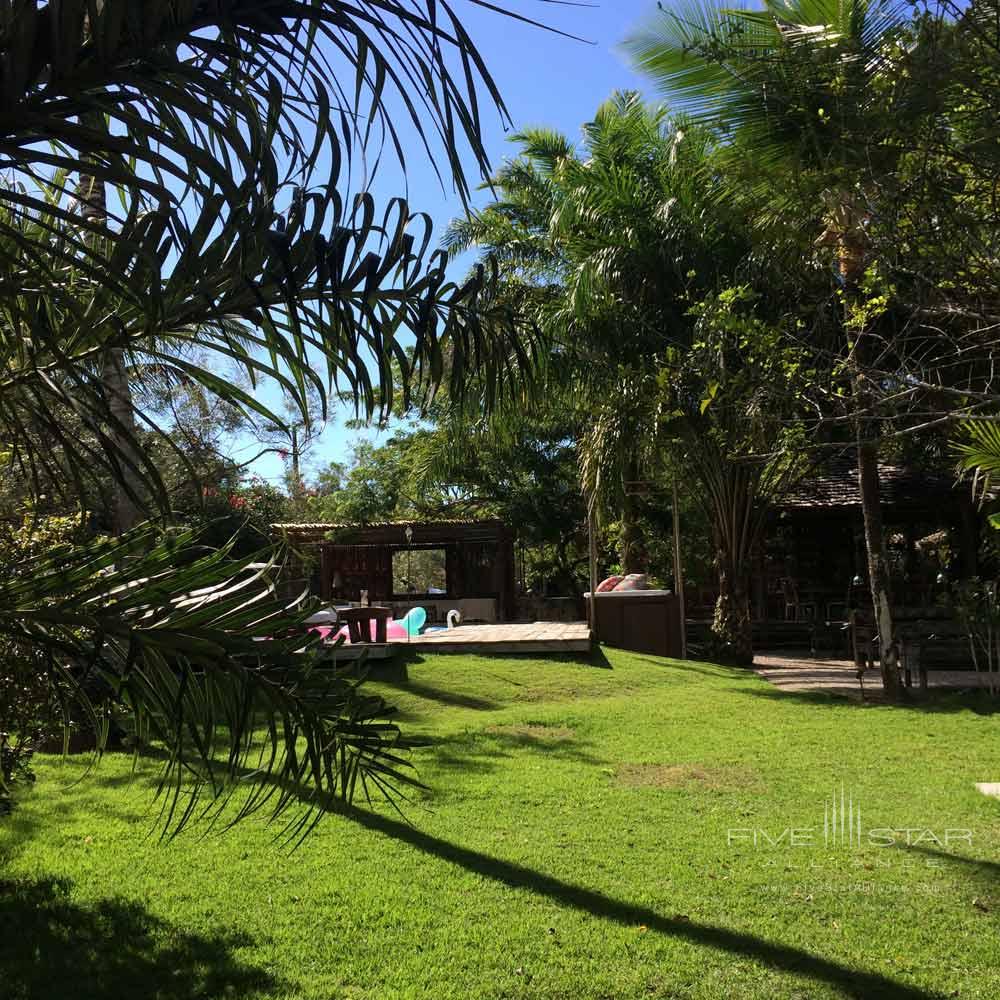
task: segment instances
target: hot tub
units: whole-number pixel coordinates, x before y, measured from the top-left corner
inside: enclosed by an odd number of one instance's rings
[[[657,590],[630,590],[597,593],[592,603],[589,593],[585,595],[588,619],[594,638],[603,643],[627,650],[677,658],[682,656],[682,623],[680,613],[680,601],[671,591]]]

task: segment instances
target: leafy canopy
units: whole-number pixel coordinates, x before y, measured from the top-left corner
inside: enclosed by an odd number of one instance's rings
[[[274,380],[306,421],[311,397],[324,412],[330,393],[346,392],[364,417],[391,406],[394,389],[428,391],[446,378],[457,397],[473,368],[488,400],[532,361],[531,337],[507,309],[491,309],[486,268],[459,286],[446,279],[444,254],[433,250],[429,221],[398,197],[380,205],[357,179],[386,156],[426,156],[464,200],[470,190],[463,157],[485,172],[481,115],[489,104],[503,116],[502,102],[478,52],[453,8],[426,0],[347,3],[340,0],[28,0],[0,10],[4,182],[0,187],[0,443],[29,494],[55,483],[66,505],[92,507],[108,480],[121,484],[150,514],[170,517],[173,496],[143,435],[160,434],[182,463],[187,456],[158,424],[157,414],[104,378],[110,358],[125,357],[129,371],[155,370],[200,388],[242,414],[281,425],[258,391],[264,379]],[[351,799],[357,789],[397,789],[410,780],[397,753],[405,747],[379,699],[367,699],[336,672],[316,686],[314,642],[274,585],[281,557],[235,558],[229,547],[206,551],[193,532],[171,533],[145,526],[112,541],[95,541],[24,563],[0,588],[0,634],[28,651],[68,690],[66,716],[91,725],[103,746],[111,713],[130,715],[140,740],[150,733],[168,747],[164,822],[173,829],[225,801],[226,789],[249,788],[243,812],[265,804],[277,816],[304,797],[314,807]]]

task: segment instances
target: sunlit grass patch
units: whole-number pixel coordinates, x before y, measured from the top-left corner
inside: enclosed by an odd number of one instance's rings
[[[918,1000],[947,996],[991,1000],[1000,993],[995,941],[1000,933],[1000,807],[973,784],[1000,775],[1000,716],[956,699],[931,707],[873,708],[776,692],[750,672],[608,651],[597,661],[451,656],[418,659],[371,685],[398,706],[402,728],[429,740],[411,759],[426,786],[397,816],[383,801],[349,815],[331,815],[294,851],[260,815],[226,833],[192,829],[171,843],[159,843],[151,795],[157,764],[112,753],[82,782],[83,760],[42,759],[37,790],[0,830],[0,877],[19,886],[0,900],[0,996],[108,1000],[107,967],[133,985],[175,960],[180,971],[150,992],[158,997],[405,1000],[555,1000],[863,998]],[[972,842],[908,844],[901,834],[891,847],[820,842],[792,848],[787,830],[810,830],[821,842],[825,809],[842,788],[870,827],[972,831]],[[125,914],[140,934],[115,965],[107,966],[123,924],[114,915]],[[24,908],[55,883],[59,895],[41,903],[56,923],[49,931]],[[64,962],[45,959],[75,928],[79,936]]]

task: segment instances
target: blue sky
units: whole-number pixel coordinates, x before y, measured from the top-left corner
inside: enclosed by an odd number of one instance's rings
[[[522,14],[589,40],[580,42],[526,25],[459,0],[452,4],[480,50],[504,98],[515,126],[547,125],[576,138],[580,126],[615,89],[640,89],[651,99],[656,96],[646,82],[631,71],[618,46],[630,29],[656,11],[656,0],[608,0],[590,5],[572,5],[533,0],[507,0],[507,5]],[[434,218],[436,233],[441,233],[450,219],[461,212],[461,204],[451,190],[445,191],[416,146],[407,152],[407,183],[410,205]],[[332,461],[345,462],[361,433],[345,428],[342,415],[328,426],[312,456],[311,467],[322,468]],[[496,164],[513,153],[498,115],[484,112],[484,132],[491,160]],[[390,167],[381,171],[371,188],[379,203],[404,192],[401,174]],[[279,484],[284,467],[277,455],[267,455],[252,466],[250,471]],[[233,448],[237,458],[246,460],[260,448],[255,442],[238,441]],[[363,433],[375,438],[374,430]]]

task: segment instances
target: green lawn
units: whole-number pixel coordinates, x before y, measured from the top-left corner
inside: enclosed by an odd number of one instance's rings
[[[81,762],[44,762],[36,790],[0,829],[0,998],[142,997],[423,998],[892,998],[1000,996],[1000,803],[977,794],[974,780],[1000,780],[1000,714],[950,701],[928,708],[893,709],[781,694],[746,672],[607,651],[591,662],[442,656],[411,663],[406,680],[377,685],[394,699],[407,730],[432,735],[437,743],[416,756],[430,793],[407,810],[409,826],[389,812],[328,818],[301,848],[291,853],[256,819],[224,835],[190,832],[168,845],[156,840],[147,769],[131,782],[131,759],[113,754],[80,784]],[[822,844],[824,805],[842,789],[862,811],[863,829],[972,830],[972,842],[939,847],[924,833],[890,847]],[[784,829],[819,827],[817,846],[768,845],[755,828],[777,841]]]

